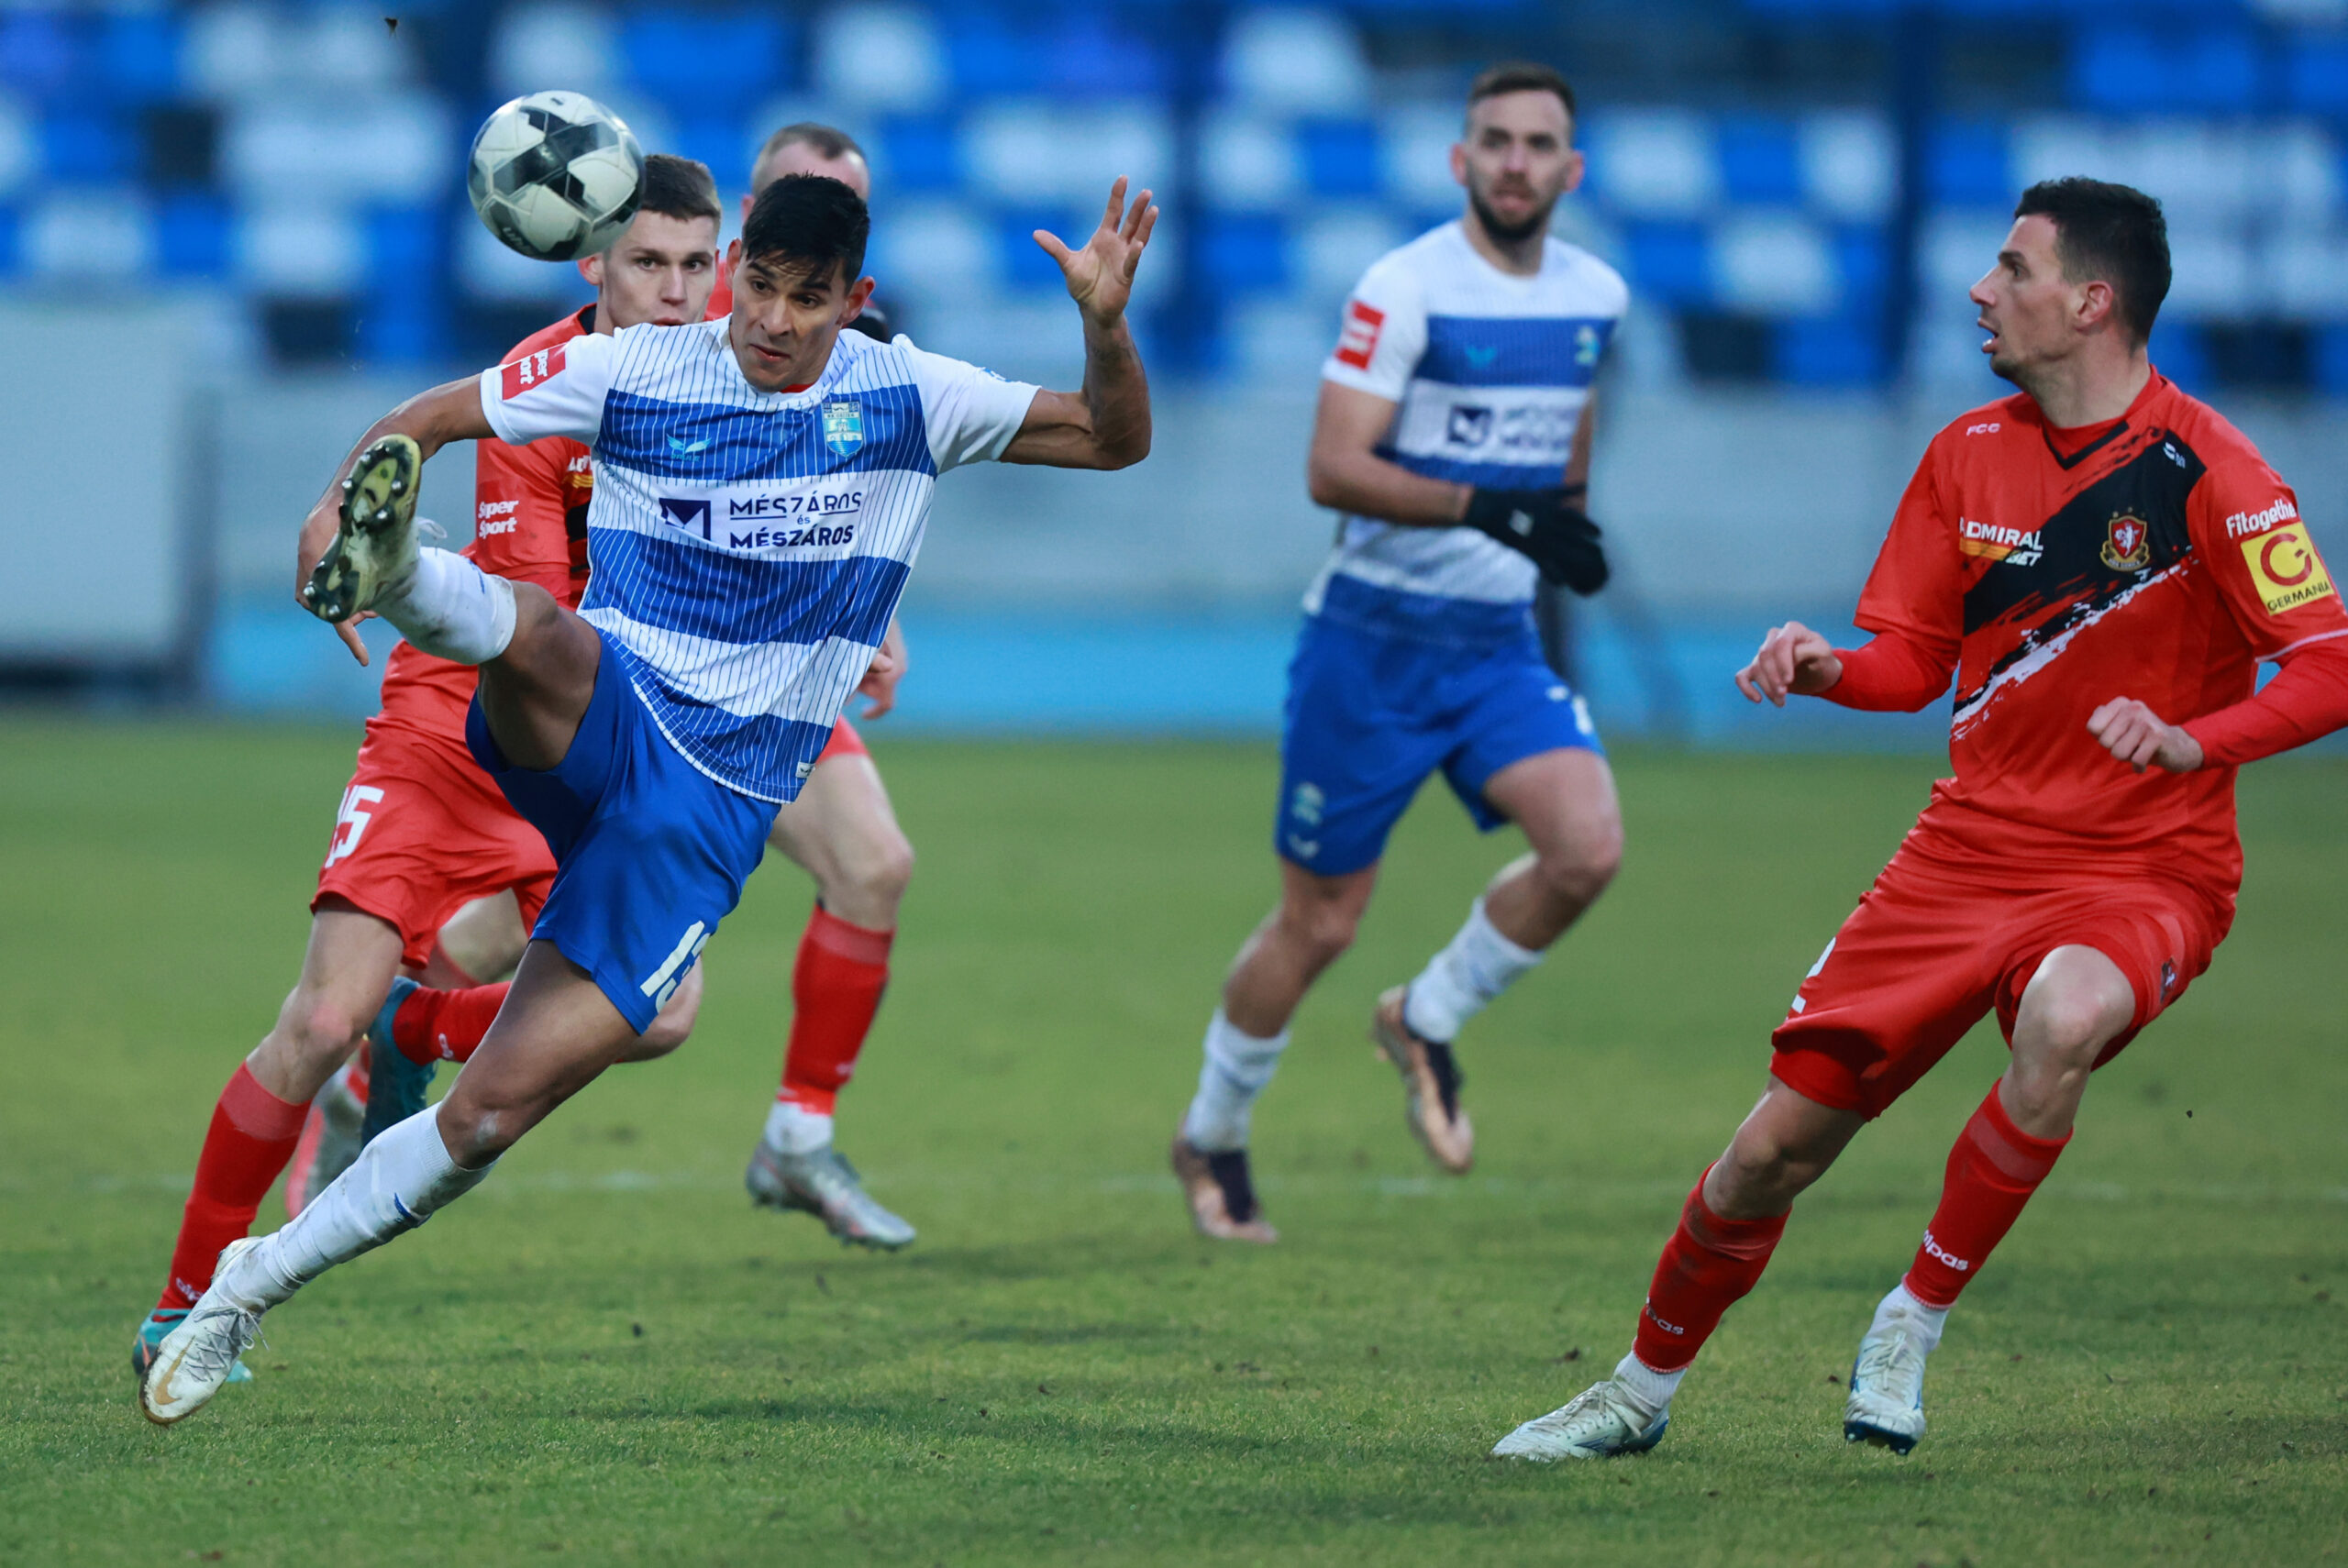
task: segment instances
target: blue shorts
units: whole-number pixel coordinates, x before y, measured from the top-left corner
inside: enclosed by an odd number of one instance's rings
[[[469,711],[466,731],[469,748],[518,812],[544,835],[559,867],[533,933],[586,972],[639,1034],[649,1026],[723,918],[736,907],[745,882],[761,858],[776,807],[730,790],[694,768],[667,740],[628,681],[620,658],[606,639],[588,709],[564,759],[550,770],[511,766],[492,737],[477,698]]]
[[[1473,647],[1383,635],[1309,615],[1290,666],[1282,747],[1283,774],[1274,846],[1281,857],[1315,875],[1341,876],[1377,863],[1388,837],[1427,776],[1439,768],[1479,827],[1490,832],[1506,820],[1483,798],[1483,786],[1497,771],[1526,757],[1558,748],[1601,749],[1583,701],[1548,667],[1534,633],[1492,647]]]

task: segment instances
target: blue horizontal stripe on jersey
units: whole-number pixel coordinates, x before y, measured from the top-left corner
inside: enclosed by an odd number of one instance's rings
[[[616,391],[608,394],[593,451],[599,459],[655,477],[711,488],[745,481],[812,479],[830,475],[898,469],[936,476],[917,386],[903,384],[834,393],[795,409],[747,409],[721,403],[672,402]],[[843,455],[825,444],[825,408],[848,402],[858,405],[860,442]]]
[[[1422,476],[1488,489],[1501,490],[1558,489],[1564,484],[1564,464],[1556,462],[1527,465],[1472,462],[1405,453],[1381,443],[1375,450],[1376,455]]]
[[[589,538],[592,572],[581,609],[614,607],[644,624],[739,646],[778,642],[814,645],[831,635],[875,647],[880,642],[910,568],[890,558],[863,556],[816,561],[778,560],[732,553],[623,529],[593,526],[591,521]]]
[[[1489,648],[1511,645],[1535,633],[1529,601],[1507,602],[1465,599],[1395,589],[1368,582],[1338,570],[1324,582],[1318,614],[1324,619],[1364,632],[1469,648]]]
[[[1611,317],[1471,317],[1430,315],[1427,318],[1427,344],[1412,374],[1415,379],[1458,386],[1515,386],[1579,388],[1590,386],[1616,323]]]
[[[796,794],[800,764],[812,764],[828,743],[834,726],[768,714],[742,715],[707,705],[679,691],[651,664],[614,638],[605,638],[605,647],[618,650],[632,682],[673,743],[695,763],[728,787],[760,799],[784,799]]]

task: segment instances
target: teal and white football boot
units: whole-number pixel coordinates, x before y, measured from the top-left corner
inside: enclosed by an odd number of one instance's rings
[[[374,606],[386,591],[405,581],[417,567],[419,546],[415,514],[424,458],[417,442],[396,433],[378,438],[355,458],[343,480],[338,531],[302,590],[305,606],[322,620],[338,624]]]
[[[1615,1377],[1593,1386],[1558,1409],[1521,1425],[1493,1446],[1490,1456],[1543,1463],[1640,1453],[1652,1449],[1663,1439],[1669,1419],[1667,1408],[1652,1411]]]
[[[1936,1326],[1888,1299],[1861,1342],[1850,1378],[1844,1429],[1846,1442],[1868,1442],[1904,1456],[1913,1449],[1926,1429],[1922,1395],[1927,1356],[1937,1344]]]
[[[188,1309],[157,1309],[144,1320],[135,1334],[131,1362],[135,1375],[143,1380],[164,1338],[188,1316]],[[253,1374],[239,1358],[233,1364],[224,1381],[227,1385],[253,1382]]]
[[[369,1091],[359,1143],[361,1149],[381,1133],[426,1109],[427,1092],[437,1069],[437,1062],[415,1063],[393,1042],[393,1021],[402,1003],[420,987],[418,981],[404,976],[393,978],[385,999],[366,1035],[370,1044]]]
[[[829,1144],[808,1154],[785,1154],[761,1137],[744,1176],[747,1188],[758,1206],[805,1211],[820,1219],[831,1234],[845,1242],[889,1252],[903,1249],[917,1238],[914,1227],[871,1198],[851,1165]]]

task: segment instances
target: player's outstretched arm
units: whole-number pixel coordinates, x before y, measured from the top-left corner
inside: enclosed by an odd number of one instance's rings
[[[2089,733],[2116,757],[2140,774],[2154,765],[2172,773],[2198,770],[2206,760],[2201,744],[2186,728],[2166,723],[2147,704],[2133,699],[2119,698],[2100,705],[2088,718]]]
[[[1047,230],[1034,231],[1035,241],[1059,265],[1082,317],[1086,356],[1083,389],[1076,394],[1042,390],[1035,397],[1020,430],[1001,456],[1003,461],[1060,467],[1113,469],[1136,463],[1147,455],[1151,441],[1151,419],[1146,374],[1124,316],[1133,281],[1158,215],[1148,191],[1142,191],[1126,208],[1127,181],[1121,176],[1113,184],[1102,223],[1082,249],[1073,249]]]
[[[1739,690],[1755,703],[1766,700],[1782,708],[1789,694],[1817,695],[1833,687],[1843,677],[1843,664],[1828,639],[1795,621],[1771,628],[1753,660],[1734,676]]]
[[[295,587],[296,602],[308,608],[302,591],[336,533],[342,478],[357,457],[382,436],[405,435],[417,443],[426,460],[451,440],[490,438],[494,434],[482,411],[479,378],[468,377],[435,387],[406,401],[371,426],[338,467],[325,491],[305,520],[298,536]],[[338,634],[362,666],[370,662],[353,619],[334,624]]]

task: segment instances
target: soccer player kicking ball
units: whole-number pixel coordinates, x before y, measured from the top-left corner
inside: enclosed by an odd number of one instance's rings
[[[797,175],[760,192],[746,227],[727,320],[581,337],[419,395],[377,423],[301,531],[302,600],[357,649],[353,615],[373,610],[425,650],[482,669],[467,727],[470,748],[553,849],[559,870],[502,1011],[443,1101],[389,1130],[280,1231],[227,1247],[208,1290],[161,1345],[141,1385],[141,1409],[159,1423],[180,1420],[209,1400],[269,1310],[323,1272],[415,1227],[484,1178],[498,1154],[635,1045],[681,986],[759,857],[778,805],[796,796],[885,632],[922,537],[936,474],[968,461],[999,459],[1073,468],[1121,468],[1146,456],[1151,433],[1146,382],[1124,313],[1157,209],[1116,182],[1101,226],[1080,250],[1039,231],[1081,314],[1087,355],[1081,392],[1043,392],[938,356],[842,332],[873,286],[860,272],[869,226],[864,202],[838,181]],[[413,511],[422,461],[448,441],[495,437],[515,445],[558,435],[590,443],[598,480],[587,524],[595,569],[577,614],[539,586],[489,575],[460,556],[418,546]]]
[[[1465,1023],[1532,967],[1608,885],[1621,857],[1622,831],[1613,782],[1583,701],[1545,665],[1531,610],[1537,578],[1593,593],[1608,575],[1596,528],[1580,510],[1589,463],[1592,379],[1628,296],[1620,276],[1583,250],[1546,236],[1553,204],[1581,180],[1570,87],[1545,66],[1499,66],[1474,82],[1451,170],[1468,195],[1465,215],[1378,260],[1357,287],[1324,378],[1308,470],[1312,500],[1343,513],[1334,551],[1304,600],[1308,616],[1290,673],[1275,850],[1281,862],[1281,900],[1241,948],[1205,1033],[1200,1085],[1172,1145],[1172,1163],[1201,1234],[1264,1242],[1277,1240],[1255,1197],[1248,1160],[1250,1112],[1288,1044],[1290,1019],[1313,980],[1349,946],[1370,898],[1387,836],[1429,774],[1439,770],[1479,827],[1518,823],[1532,849],[1495,876],[1458,932],[1416,978],[1379,998],[1370,1033],[1402,1077],[1409,1126],[1443,1169],[1466,1172],[1473,1151],[1452,1043]]]
[[[1632,1348],[1611,1378],[1502,1439],[1494,1454],[1544,1461],[1645,1451],[1663,1437],[1674,1390],[1725,1310],[1760,1278],[1798,1194],[1991,1009],[2011,1045],[2011,1064],[1961,1132],[1911,1269],[1876,1309],[1849,1381],[1844,1435],[1907,1453],[1924,1432],[1923,1375],[1949,1311],[2066,1147],[2087,1081],[2200,975],[2231,923],[2242,865],[2232,804],[2235,768],[2348,723],[2348,620],[2287,489],[2239,431],[2152,368],[2145,343],[2172,274],[2159,204],[2128,187],[2073,178],[2031,187],[1993,269],[1972,289],[1992,367],[2021,392],[1960,416],[1934,437],[1897,513],[1855,615],[1873,641],[1842,651],[1798,623],[1772,629],[1737,683],[1750,700],[1816,695],[1855,709],[1919,711],[1955,683],[1953,767],[1889,865],[1803,980],[1779,1029],[1767,1091],[1691,1193],[1655,1274]],[[2260,660],[2283,666],[2263,693],[2252,695]]]
[[[211,1118],[161,1299],[134,1335],[133,1370],[143,1375],[158,1344],[208,1286],[221,1249],[248,1231],[265,1194],[292,1160],[288,1203],[294,1211],[356,1154],[368,1116],[422,1106],[424,1083],[444,1038],[460,1054],[479,1039],[504,997],[504,986],[474,986],[436,945],[436,932],[471,900],[493,894],[530,919],[545,899],[556,865],[539,831],[517,815],[464,746],[464,718],[476,672],[407,644],[394,649],[320,871],[302,974],[271,1030],[229,1078]],[[647,160],[638,215],[610,249],[581,263],[598,300],[529,340],[529,349],[641,324],[698,321],[716,271],[715,238],[722,214],[707,169],[691,160],[657,154]],[[483,447],[479,466],[476,539],[462,553],[485,569],[536,585],[563,605],[575,606],[586,580],[584,515],[593,476],[579,443],[550,439],[518,447]],[[645,1055],[670,1049],[690,1032],[698,997],[698,976],[635,1048]],[[372,1040],[375,1072],[366,1109],[344,1081],[346,1062],[362,1039]],[[573,498],[569,504],[540,495],[539,476]]]

